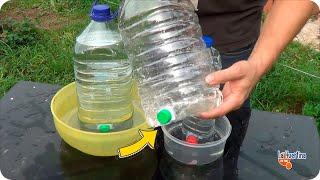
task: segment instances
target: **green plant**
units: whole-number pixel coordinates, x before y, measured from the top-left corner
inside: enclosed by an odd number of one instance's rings
[[[320,103],[318,102],[319,103],[313,102],[308,102],[304,105],[303,110],[303,114],[309,116],[313,116],[317,121],[317,125],[320,132]]]
[[[274,66],[268,74],[265,75],[257,85],[251,96],[251,103],[253,108],[267,111],[300,114],[311,116],[317,119],[317,123],[320,133],[320,117],[319,113],[320,95],[320,79],[301,73],[301,71],[309,73],[319,77],[320,73],[320,52],[296,42],[292,42],[288,47],[281,55],[278,62]],[[293,69],[292,68],[301,70],[300,72]]]
[[[34,23],[32,23],[30,19],[25,19],[22,21],[18,21],[11,19],[7,19],[0,21],[0,41],[8,46],[13,49],[17,48],[21,46],[32,45],[36,43],[39,39],[40,35],[40,33],[37,29]]]

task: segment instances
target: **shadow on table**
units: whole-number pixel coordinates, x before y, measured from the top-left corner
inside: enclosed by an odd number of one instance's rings
[[[38,159],[38,163],[43,163],[47,161],[52,158],[56,159],[61,162],[54,163],[59,167],[52,167],[57,173],[53,175],[49,173],[46,179],[96,179],[100,178],[105,179],[125,179],[131,177],[130,179],[148,180],[152,178],[156,170],[157,163],[156,152],[148,148],[141,152],[131,157],[121,159],[116,156],[112,157],[99,157],[88,155],[77,150],[73,148],[69,145],[63,141],[61,141],[60,151],[55,153],[45,153],[39,155],[36,159]],[[30,166],[24,170],[25,177],[29,177],[32,178],[32,172],[37,171],[37,170],[33,168],[39,168],[38,164],[33,166]],[[48,152],[53,150],[49,147]],[[54,157],[49,157],[50,154],[54,155]],[[59,157],[55,157],[58,154]],[[42,176],[37,178],[43,178]]]

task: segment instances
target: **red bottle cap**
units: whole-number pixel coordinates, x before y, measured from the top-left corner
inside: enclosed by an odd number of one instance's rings
[[[198,138],[196,136],[192,135],[188,135],[186,138],[186,142],[190,143],[191,144],[198,144]]]

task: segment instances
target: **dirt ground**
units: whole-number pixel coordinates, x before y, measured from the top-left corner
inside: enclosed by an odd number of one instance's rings
[[[13,9],[15,10],[8,11],[4,13],[3,14],[0,18],[0,19],[9,18],[16,20],[21,21],[25,18],[27,18],[33,21],[35,21],[38,27],[44,29],[59,29],[67,20],[58,16],[56,12],[50,11],[41,10],[37,8],[27,9],[22,10],[18,8]]]
[[[320,15],[317,17],[311,18],[301,31],[297,36],[295,39],[296,40],[303,44],[309,45],[320,51]]]

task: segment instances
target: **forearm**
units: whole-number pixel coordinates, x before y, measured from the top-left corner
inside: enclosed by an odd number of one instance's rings
[[[315,11],[316,8],[318,8],[315,4],[308,0],[276,0],[272,8],[267,17],[262,29],[260,36],[250,57],[249,62],[253,64],[257,70],[256,73],[257,80],[261,78],[272,66],[272,64],[276,61],[278,56],[297,34],[301,29],[309,18]]]
[[[200,113],[201,118],[209,119],[222,116],[233,110],[240,108],[242,104],[248,97],[251,91],[260,78],[269,70],[279,55],[287,45],[296,35],[298,33],[314,11],[313,10],[318,7],[315,4],[308,0],[276,0],[266,20],[260,36],[251,55],[247,61],[243,60],[235,63],[230,67],[210,74],[205,79],[208,84],[212,86],[220,84],[225,84],[222,91],[224,99],[221,105],[207,112]]]

